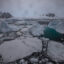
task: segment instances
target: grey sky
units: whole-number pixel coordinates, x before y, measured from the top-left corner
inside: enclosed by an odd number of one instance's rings
[[[0,11],[4,11],[7,12],[7,11],[13,14],[14,16],[19,17],[42,17],[42,14],[50,13],[51,12],[56,14],[56,16],[60,17],[64,17],[64,0],[0,0]]]

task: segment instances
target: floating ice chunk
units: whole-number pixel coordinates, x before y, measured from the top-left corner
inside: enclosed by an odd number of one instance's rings
[[[10,32],[17,31],[21,28],[18,28],[18,27],[14,25],[10,25],[6,22],[5,21],[1,21],[0,24],[0,32],[3,33]]]
[[[38,58],[32,58],[30,59],[31,63],[38,63]]]
[[[9,26],[12,30],[13,31],[19,31],[20,29],[18,26],[14,25],[9,25]]]
[[[6,22],[2,21],[0,23],[0,32],[4,32],[3,33],[12,31],[12,30]]]
[[[34,36],[39,36],[44,34],[45,25],[42,25],[38,24],[36,25],[31,28],[30,29],[30,33]]]
[[[53,41],[50,41],[48,44],[48,53],[49,57],[55,61],[60,61],[58,62],[63,61],[64,61],[64,45],[61,43]]]
[[[55,21],[51,21],[48,26],[49,27],[54,29],[58,32],[64,34],[64,21],[60,20],[53,20]]]
[[[25,25],[26,23],[26,21],[18,21],[14,24],[19,25]]]
[[[0,54],[2,55],[4,62],[8,62],[15,61],[15,60],[23,58],[33,53],[33,52],[37,52],[41,51],[42,47],[42,45],[41,40],[40,40],[36,38],[29,38],[25,37],[27,38],[20,37],[20,40],[19,38],[11,41],[5,42],[4,43],[0,45]]]

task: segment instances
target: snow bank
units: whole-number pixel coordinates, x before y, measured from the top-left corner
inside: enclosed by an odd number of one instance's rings
[[[49,57],[55,61],[60,61],[58,62],[63,61],[64,61],[64,45],[58,42],[52,41],[50,41],[48,45],[48,53]]]
[[[42,47],[42,45],[41,40],[40,40],[36,38],[29,38],[25,37],[22,37],[18,38],[18,39],[6,42],[1,45],[0,46],[0,53],[2,56],[4,60],[4,62],[9,62],[14,61],[18,59],[20,59],[29,55],[33,53],[34,52],[36,52],[41,51]]]

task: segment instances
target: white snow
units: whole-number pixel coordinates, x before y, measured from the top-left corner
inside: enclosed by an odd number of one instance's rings
[[[14,40],[5,42],[4,43],[0,45],[0,53],[2,56],[4,60],[4,62],[9,62],[14,61],[18,59],[20,59],[29,55],[33,53],[34,52],[36,52],[41,51],[42,47],[42,45],[41,40],[40,40],[36,38],[31,38],[25,37],[21,37]]]
[[[59,62],[64,61],[64,45],[61,43],[53,41],[50,41],[48,44],[48,56],[55,61],[58,61],[56,62],[60,61]]]

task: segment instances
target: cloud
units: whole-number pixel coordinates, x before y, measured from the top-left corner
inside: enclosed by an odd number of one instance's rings
[[[64,0],[0,0],[0,10],[3,11],[7,11],[11,13],[15,16],[22,17],[22,16],[25,17],[31,17],[34,16],[32,17],[38,16],[42,16],[40,15],[45,14],[51,12],[55,13],[57,16],[64,17],[63,13],[64,15]],[[27,12],[26,13],[26,11],[27,11]]]

